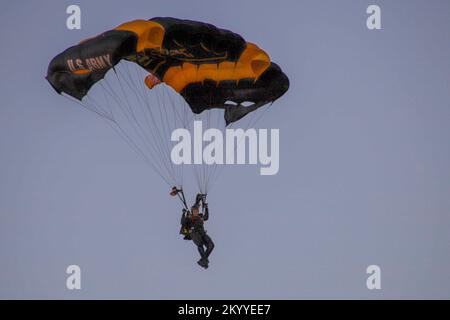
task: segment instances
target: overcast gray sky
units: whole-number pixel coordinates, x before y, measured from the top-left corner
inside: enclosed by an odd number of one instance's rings
[[[268,299],[335,298],[450,298],[450,143],[450,1],[170,1],[96,1],[12,1],[1,3],[0,102],[0,298],[88,298],[193,299],[242,298]],[[196,265],[197,255],[195,247],[178,236],[180,204],[167,195],[168,189],[161,179],[101,120],[69,100],[57,95],[44,78],[49,61],[58,53],[85,38],[112,28],[125,21],[156,16],[169,16],[209,22],[234,31],[265,49],[290,77],[290,89],[257,124],[261,128],[280,128],[280,172],[274,176],[260,176],[257,166],[227,167],[209,196],[212,217],[206,228],[217,244],[207,272]],[[82,290],[69,291],[65,288],[66,266],[76,264],[82,268]],[[382,8],[382,30],[370,31],[365,26],[367,5],[375,3]],[[69,30],[65,27],[67,5],[79,4],[82,11],[82,30]],[[374,264],[382,267],[382,290],[366,289],[366,266]]]

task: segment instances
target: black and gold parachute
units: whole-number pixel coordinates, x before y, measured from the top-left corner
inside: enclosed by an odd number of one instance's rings
[[[289,81],[278,65],[271,61],[267,53],[254,44],[246,41],[238,34],[201,22],[164,17],[160,17],[147,20],[137,20],[125,23],[116,28],[84,41],[63,51],[51,61],[46,78],[58,93],[65,93],[79,100],[83,99],[94,84],[104,78],[106,73],[122,60],[136,63],[151,74],[144,81],[150,89],[159,82],[163,82],[180,94],[189,105],[192,111],[197,114],[209,109],[218,108],[225,110],[225,120],[227,125],[240,119],[250,112],[279,98],[288,90]]]

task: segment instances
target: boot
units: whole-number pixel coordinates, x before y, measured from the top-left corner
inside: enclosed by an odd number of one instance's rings
[[[203,259],[199,259],[201,260],[197,261],[198,264],[205,269],[209,268],[208,267],[208,263],[207,260]]]

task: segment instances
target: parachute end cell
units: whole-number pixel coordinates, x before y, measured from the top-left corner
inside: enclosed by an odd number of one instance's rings
[[[259,102],[247,107],[242,105],[232,106],[225,108],[224,117],[226,125],[227,126],[232,123],[239,120],[245,116],[249,113],[254,111],[260,107],[266,104],[268,102]]]
[[[52,83],[51,78],[50,80],[49,76],[46,76],[45,78],[52,87],[57,93],[61,95],[62,93],[62,91]]]

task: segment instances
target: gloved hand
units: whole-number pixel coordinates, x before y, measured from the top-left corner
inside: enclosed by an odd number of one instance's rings
[[[196,195],[196,204],[199,204],[200,201],[203,201],[204,197],[203,199],[203,194],[199,193]]]

